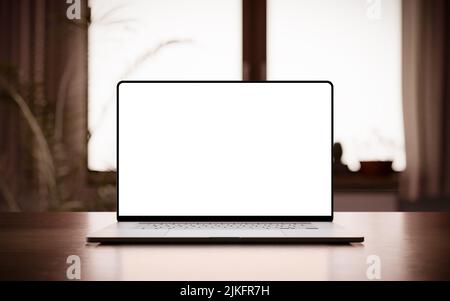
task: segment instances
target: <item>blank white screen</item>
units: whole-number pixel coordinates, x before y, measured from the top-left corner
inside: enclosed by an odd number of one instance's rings
[[[121,83],[119,90],[119,170],[119,215],[124,216],[331,216],[331,165],[332,123],[331,86],[326,83]]]

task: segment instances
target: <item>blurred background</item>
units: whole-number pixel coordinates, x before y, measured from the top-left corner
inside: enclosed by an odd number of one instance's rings
[[[335,85],[334,150],[334,183],[335,211],[446,211],[450,209],[450,89],[450,2],[442,0],[89,0],[0,0],[0,211],[115,211],[116,125],[116,83],[122,79],[229,80],[331,80]]]

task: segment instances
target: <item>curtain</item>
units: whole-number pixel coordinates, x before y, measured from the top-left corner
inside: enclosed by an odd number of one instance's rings
[[[401,197],[405,200],[414,201],[430,199],[436,200],[450,197],[450,53],[450,32],[449,28],[450,12],[450,4],[445,0],[408,0],[403,2],[403,102],[406,156],[407,166],[400,184]]]
[[[65,1],[39,0],[1,0],[0,5],[0,85],[0,198],[0,211],[34,211],[63,210],[65,204],[69,204],[75,200],[85,198],[85,193],[90,190],[87,184],[86,149],[87,127],[87,1],[83,0],[81,5],[83,18],[79,20],[69,20],[66,16],[68,5]]]

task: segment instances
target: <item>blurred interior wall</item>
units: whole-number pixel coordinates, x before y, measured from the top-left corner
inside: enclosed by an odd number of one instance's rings
[[[403,2],[403,102],[407,166],[401,182],[401,195],[403,199],[411,201],[450,198],[450,62],[450,4],[448,0],[408,0]]]

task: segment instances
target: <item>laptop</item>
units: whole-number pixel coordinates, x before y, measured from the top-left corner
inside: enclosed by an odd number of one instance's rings
[[[327,81],[276,81],[254,82],[230,81],[123,81],[117,84],[117,222],[88,235],[87,242],[106,243],[268,243],[350,243],[363,242],[364,237],[333,222],[332,157],[333,131],[333,84]]]

